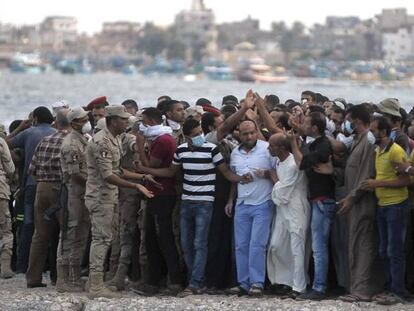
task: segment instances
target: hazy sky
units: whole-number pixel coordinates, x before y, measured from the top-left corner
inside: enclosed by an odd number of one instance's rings
[[[100,30],[103,21],[127,20],[141,22],[152,21],[160,25],[167,25],[173,22],[174,17],[177,12],[190,7],[192,0],[118,0],[114,1],[102,0],[68,0],[64,1],[56,0],[0,0],[0,22],[4,23],[9,22],[17,24],[31,24],[41,22],[44,17],[50,15],[66,15],[78,17],[80,31],[91,33]],[[382,8],[390,8],[403,7],[407,8],[409,13],[414,15],[414,0],[378,0],[374,1],[360,0],[289,0],[285,1],[273,0],[204,0],[206,6],[214,10],[218,22],[238,20],[242,19],[249,15],[260,19],[262,28],[268,28],[271,22],[275,20],[285,20],[288,24],[298,19],[307,25],[311,25],[316,22],[324,22],[326,15],[337,15],[342,16],[357,15],[363,18],[368,18],[380,13]]]

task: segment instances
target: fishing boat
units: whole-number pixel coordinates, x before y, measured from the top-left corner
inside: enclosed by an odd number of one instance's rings
[[[43,61],[38,53],[16,53],[11,60],[10,65],[10,69],[12,72],[38,74],[46,71],[48,66]]]
[[[242,63],[241,69],[239,69],[237,77],[241,81],[246,82],[269,83],[282,83],[287,82],[288,78],[286,71],[283,67],[278,67],[277,70],[273,70],[272,67],[264,63],[264,60],[260,58],[255,58],[257,59],[252,59],[246,62]]]

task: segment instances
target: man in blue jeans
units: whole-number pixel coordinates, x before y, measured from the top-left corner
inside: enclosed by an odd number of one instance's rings
[[[327,278],[329,263],[329,244],[330,230],[336,214],[337,208],[335,200],[335,183],[332,175],[319,173],[317,168],[318,164],[330,162],[333,155],[333,151],[329,139],[325,136],[326,122],[326,118],[321,112],[312,112],[304,118],[303,130],[303,134],[311,138],[312,142],[305,146],[303,154],[294,135],[289,135],[295,160],[300,169],[305,171],[308,178],[309,186],[309,198],[312,209],[311,225],[312,245],[315,272],[312,290],[297,297],[297,299],[323,300],[326,296]]]
[[[189,283],[187,288],[179,294],[180,298],[190,295],[203,293],[204,273],[207,260],[207,246],[210,222],[212,214],[214,200],[216,176],[216,168],[229,180],[235,183],[248,182],[252,179],[251,174],[237,175],[230,171],[216,145],[206,142],[201,127],[200,122],[194,119],[188,119],[183,126],[183,132],[187,142],[177,147],[172,164],[169,168],[158,168],[138,167],[141,172],[152,174],[158,177],[172,177],[178,174],[181,167],[184,174],[183,183],[183,190],[180,216],[181,244],[188,272],[188,277]]]
[[[407,174],[410,172],[409,167],[401,173],[397,169],[403,162],[407,161],[406,151],[391,139],[391,127],[388,121],[385,117],[376,117],[371,122],[370,130],[374,135],[376,139],[376,146],[375,167],[376,175],[375,179],[368,179],[361,184],[361,190],[375,191],[378,200],[377,219],[380,240],[379,251],[384,264],[386,279],[386,289],[391,293],[384,293],[374,298],[380,304],[391,304],[399,302],[403,302],[408,295],[405,285],[405,240],[407,228],[408,215],[408,191],[407,186],[412,182]],[[391,110],[387,110],[390,114],[395,112]]]
[[[33,124],[30,124],[29,120],[23,121],[6,139],[10,149],[19,148],[23,150],[24,154],[24,168],[21,187],[23,189],[24,197],[23,201],[24,207],[24,223],[20,231],[20,237],[17,261],[16,266],[17,273],[25,273],[27,269],[32,236],[34,232],[34,204],[36,193],[36,183],[32,177],[27,172],[35,150],[38,144],[45,136],[49,136],[57,131],[50,126],[54,122],[52,114],[48,108],[40,106],[33,111]]]
[[[237,200],[235,209],[234,228],[236,255],[237,277],[239,286],[228,290],[227,294],[248,295],[258,297],[263,296],[266,268],[266,252],[269,239],[271,222],[273,218],[274,206],[271,200],[271,194],[276,177],[274,168],[275,162],[268,150],[268,143],[258,139],[258,128],[255,122],[246,119],[239,126],[241,145],[233,150],[230,163],[231,169],[238,174],[254,174],[253,182],[246,184],[239,184],[237,188]],[[226,210],[227,215],[231,215],[233,196],[236,191],[232,190]]]

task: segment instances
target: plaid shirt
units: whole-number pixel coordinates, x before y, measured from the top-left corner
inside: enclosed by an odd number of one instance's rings
[[[69,132],[67,131],[59,131],[51,135],[44,137],[37,146],[30,165],[29,170],[29,174],[33,175],[33,176],[37,182],[61,182],[62,178],[62,174],[60,160],[62,142],[65,137]]]

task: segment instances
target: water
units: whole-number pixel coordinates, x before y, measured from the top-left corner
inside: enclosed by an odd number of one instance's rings
[[[278,95],[282,102],[290,98],[299,100],[301,91],[308,89],[325,95],[333,99],[337,97],[345,98],[348,102],[357,103],[368,101],[376,103],[385,98],[390,97],[398,98],[404,108],[410,111],[414,103],[413,87],[403,83],[384,84],[376,82],[362,84],[350,81],[334,81],[315,79],[304,79],[292,78],[285,84],[258,84],[235,81],[213,81],[206,79],[199,80],[192,82],[184,81],[181,77],[163,76],[148,77],[139,75],[131,76],[114,73],[100,73],[88,75],[65,75],[55,72],[36,75],[11,73],[3,70],[0,74],[0,122],[7,125],[13,120],[26,118],[29,112],[39,105],[50,107],[57,101],[63,99],[67,100],[71,106],[85,106],[94,98],[104,95],[108,97],[109,103],[114,104],[120,103],[127,98],[135,99],[141,107],[155,105],[157,98],[162,95],[168,95],[175,99],[185,100],[192,104],[201,96],[210,99],[216,106],[220,106],[222,97],[229,94],[242,98],[250,87],[254,90],[263,95],[272,93]]]

